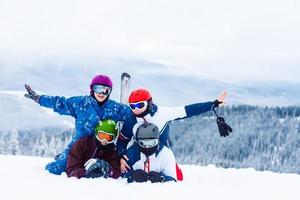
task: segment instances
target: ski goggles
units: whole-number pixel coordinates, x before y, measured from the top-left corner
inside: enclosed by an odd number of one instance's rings
[[[133,108],[133,110],[136,109],[143,109],[146,105],[147,107],[148,102],[146,101],[140,101],[142,102],[131,103],[129,104],[132,110]]]
[[[111,92],[111,88],[107,86],[95,84],[92,88],[94,92],[98,94],[109,95]]]
[[[158,145],[158,139],[138,139],[138,143],[140,147],[141,146],[143,148],[151,148],[157,145]]]
[[[96,134],[96,138],[100,141],[103,142],[107,142],[105,143],[109,144],[114,142],[114,136],[111,135],[107,133],[103,132],[99,132]]]

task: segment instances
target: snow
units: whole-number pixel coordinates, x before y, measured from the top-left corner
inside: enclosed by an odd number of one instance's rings
[[[260,105],[299,105],[299,50],[300,17],[298,4],[293,0],[280,0],[266,1],[254,0],[241,2],[237,0],[221,1],[188,1],[170,0],[155,2],[135,0],[128,1],[95,1],[49,0],[45,1],[33,0],[26,1],[12,0],[3,1],[1,5],[0,25],[5,31],[0,32],[0,111],[5,114],[0,117],[0,132],[6,130],[23,130],[29,127],[45,127],[62,126],[66,128],[74,127],[74,119],[56,114],[51,110],[40,107],[30,100],[24,98],[24,83],[29,83],[38,94],[60,95],[68,96],[89,94],[89,81],[95,74],[102,73],[110,75],[116,83],[122,70],[132,74],[134,87],[145,87],[150,89],[158,104],[169,106],[183,105],[215,99],[221,90],[227,89],[229,93],[229,104],[238,103]],[[0,200],[37,199],[87,199],[91,198],[120,199],[224,199],[276,199],[299,199],[300,195],[299,187],[300,175],[292,174],[280,174],[269,172],[258,172],[252,169],[222,169],[211,166],[206,167],[182,165],[185,177],[184,182],[159,184],[127,184],[125,180],[83,179],[67,178],[65,174],[61,176],[51,175],[44,170],[45,165],[51,158],[0,155]],[[111,97],[115,99],[119,96],[119,89],[116,85]],[[280,119],[280,123],[285,123],[284,119]]]
[[[300,175],[292,174],[280,174],[269,172],[258,172],[252,169],[223,169],[212,166],[207,167],[186,165],[181,166],[184,173],[184,182],[156,184],[146,183],[135,183],[129,184],[124,180],[120,179],[116,180],[110,179],[84,179],[68,178],[65,174],[58,176],[50,174],[44,170],[44,165],[52,159],[48,158],[17,156],[8,156],[0,155],[0,163],[1,167],[0,176],[0,186],[1,190],[0,195],[0,200],[11,200],[24,199],[37,200],[70,199],[74,200],[103,198],[107,200],[114,199],[128,199],[132,200],[137,199],[149,200],[158,199],[215,199],[219,200],[222,199],[239,200],[270,199],[274,200],[278,199],[298,200],[300,195],[299,185],[300,181]]]

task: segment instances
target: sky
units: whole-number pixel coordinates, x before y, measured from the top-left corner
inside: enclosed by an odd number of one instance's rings
[[[202,0],[166,0],[160,1],[154,0],[113,0],[109,1],[101,0],[47,0],[43,1],[35,0],[0,0],[0,68],[9,67],[15,62],[28,63],[34,64],[36,60],[61,60],[66,61],[80,59],[93,60],[114,59],[145,60],[166,65],[175,73],[225,81],[247,81],[251,80],[299,82],[300,72],[300,49],[300,25],[299,1],[295,0],[229,0],[225,1],[219,0],[206,1]]]

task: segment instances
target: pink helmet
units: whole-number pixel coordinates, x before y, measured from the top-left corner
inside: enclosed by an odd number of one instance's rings
[[[97,84],[102,85],[108,86],[108,87],[112,88],[113,86],[112,80],[107,76],[105,75],[96,75],[92,80],[90,84],[90,88],[91,92],[92,90],[93,85]]]

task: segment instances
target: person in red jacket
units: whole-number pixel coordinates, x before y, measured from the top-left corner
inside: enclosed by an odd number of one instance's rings
[[[120,157],[116,150],[115,144],[115,140],[118,135],[118,127],[117,123],[112,120],[103,120],[96,126],[95,131],[95,135],[85,137],[77,141],[72,147],[68,155],[66,172],[68,177],[87,178],[95,178],[100,177],[109,178],[117,178],[121,175],[120,170]]]

